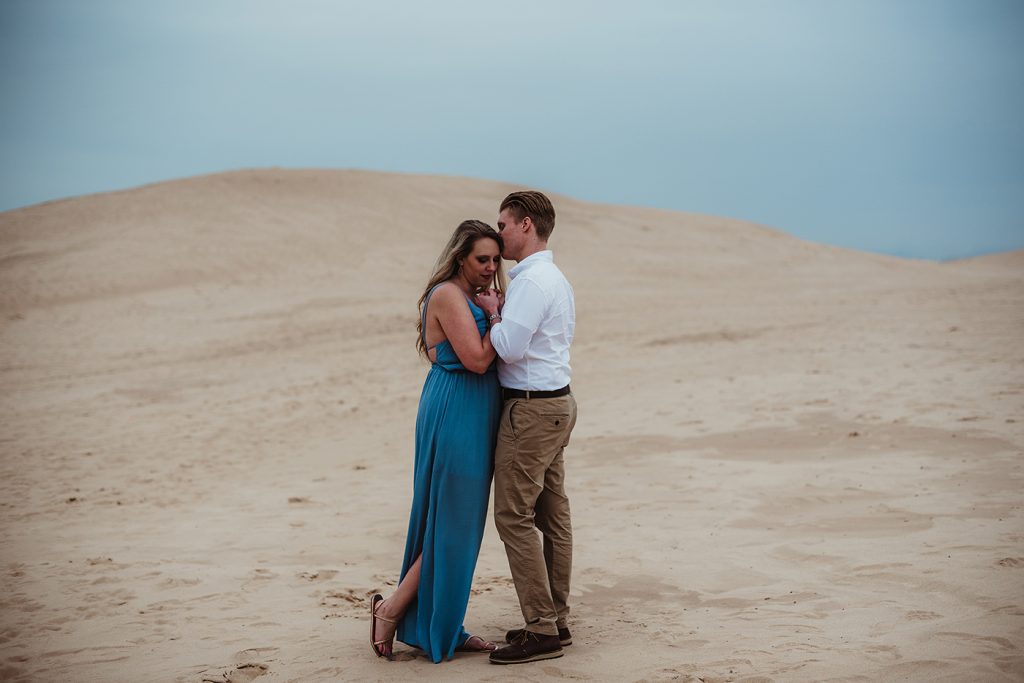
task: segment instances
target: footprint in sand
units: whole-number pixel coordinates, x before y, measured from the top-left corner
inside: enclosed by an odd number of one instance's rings
[[[262,568],[254,568],[250,573],[248,577],[242,582],[241,587],[246,590],[251,584],[272,580],[278,577],[278,574],[268,569]]]
[[[375,582],[381,585],[388,586],[393,586],[397,585],[396,578],[392,575],[376,574],[372,577]],[[372,595],[373,593],[379,591],[370,591],[367,595]]]
[[[321,505],[321,504],[306,496],[290,496],[287,501],[290,506],[312,506]]]
[[[552,678],[576,680],[584,681],[589,680],[589,677],[579,672],[569,672],[560,667],[554,666],[546,666],[541,669],[546,676]]]
[[[200,680],[204,683],[247,683],[269,672],[269,667],[263,664],[253,663],[245,663],[216,675],[206,675]]]
[[[323,569],[305,572],[300,572],[297,577],[311,581],[324,581],[332,579],[338,574],[338,570]]]
[[[1020,567],[1024,566],[1024,558],[1018,557],[1007,557],[999,560],[995,563],[997,566],[1008,567]]]
[[[185,587],[192,587],[200,584],[202,579],[194,578],[189,579],[181,578],[169,578],[171,577],[165,579],[158,584],[158,588],[171,589]]]
[[[343,591],[328,591],[321,600],[320,606],[335,609],[341,608],[352,613],[355,613],[363,609],[364,605],[367,604],[366,598],[352,589],[346,589]]]
[[[942,618],[942,615],[929,611],[923,610],[913,610],[915,611],[910,611],[905,614],[905,619],[913,621],[919,621],[939,619]]]
[[[277,647],[262,647],[260,648],[250,648],[236,652],[233,656],[234,660],[239,664],[250,662],[254,659],[260,659],[267,658],[267,656],[278,651]]]
[[[262,648],[252,648],[236,652],[233,657],[237,663],[215,674],[207,674],[201,679],[203,683],[246,683],[270,672],[269,665],[253,660],[262,659],[267,659],[270,654],[279,651],[274,647],[266,647]]]

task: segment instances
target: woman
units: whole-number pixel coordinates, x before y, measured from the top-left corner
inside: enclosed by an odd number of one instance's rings
[[[421,395],[416,423],[414,494],[400,584],[387,600],[377,593],[371,598],[371,644],[377,656],[391,658],[393,638],[425,651],[435,663],[452,656],[455,651],[489,652],[497,646],[465,631],[462,624],[484,529],[493,467],[493,452],[501,406],[499,385],[494,367],[495,353],[489,341],[487,315],[473,301],[475,294],[493,287],[501,298],[504,278],[501,267],[502,239],[494,229],[478,220],[461,222],[442,252],[420,301],[417,349],[432,362]]]

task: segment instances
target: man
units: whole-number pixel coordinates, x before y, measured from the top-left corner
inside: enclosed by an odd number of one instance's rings
[[[494,472],[495,523],[506,550],[526,627],[509,631],[505,638],[509,645],[490,653],[492,664],[520,663],[560,657],[571,639],[567,624],[572,548],[569,504],[564,489],[564,451],[577,418],[576,403],[570,391],[569,350],[575,327],[575,307],[572,287],[553,261],[547,242],[555,223],[555,211],[549,199],[538,191],[510,193],[499,206],[498,228],[504,243],[502,257],[519,262],[508,272],[511,281],[503,304],[494,293],[477,297],[490,320],[490,340],[500,359],[498,371],[504,402],[495,455]]]

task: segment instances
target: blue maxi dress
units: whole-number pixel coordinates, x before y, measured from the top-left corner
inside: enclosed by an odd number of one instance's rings
[[[401,577],[405,577],[410,567],[422,553],[418,593],[397,627],[397,640],[425,651],[435,663],[449,658],[470,637],[463,625],[473,576],[485,526],[493,466],[493,454],[501,409],[500,390],[494,363],[483,375],[465,370],[447,339],[436,346],[436,358],[427,374],[418,408],[415,435],[414,491]],[[487,331],[485,311],[467,299],[482,338]],[[423,331],[430,299],[433,289],[423,305]]]

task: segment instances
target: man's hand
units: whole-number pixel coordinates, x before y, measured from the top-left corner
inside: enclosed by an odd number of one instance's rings
[[[488,316],[499,313],[504,301],[504,297],[492,288],[476,294],[475,298],[477,305],[481,307]]]

